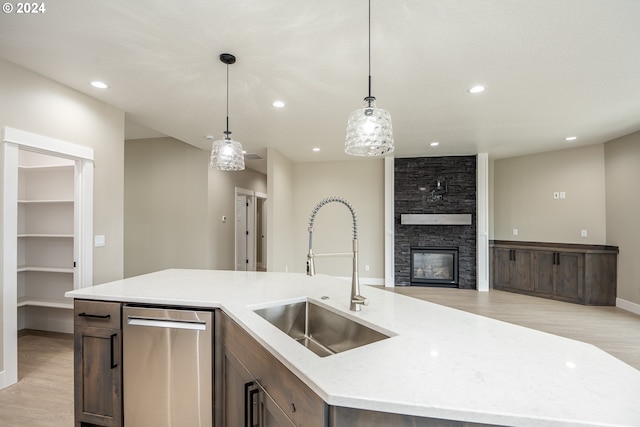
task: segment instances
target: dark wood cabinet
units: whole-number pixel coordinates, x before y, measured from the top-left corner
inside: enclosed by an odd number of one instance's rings
[[[319,427],[327,425],[326,406],[323,400],[254,339],[222,312],[222,362],[223,426],[270,427],[310,426]]]
[[[616,289],[616,269],[618,248],[610,246],[503,241],[495,241],[491,243],[492,253],[492,282],[495,289],[510,291],[588,305],[615,305]]]
[[[74,337],[75,427],[91,427],[95,426],[118,427],[123,426],[122,401],[122,358],[121,303],[75,300],[74,307]]]
[[[496,274],[494,285],[503,286],[509,286],[524,290],[533,290],[533,283],[531,275],[531,251],[522,249],[517,249],[497,248],[494,253],[494,261]]]

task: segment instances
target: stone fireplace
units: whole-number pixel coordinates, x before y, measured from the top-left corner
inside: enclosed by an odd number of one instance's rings
[[[476,289],[476,259],[477,237],[476,214],[477,205],[476,188],[476,156],[452,156],[446,157],[394,158],[394,266],[395,286],[453,286],[465,289]],[[417,248],[456,249],[457,280],[439,281],[441,277],[417,277],[421,274],[428,275],[423,266],[420,272],[412,253]],[[418,255],[418,262],[424,261],[424,256]],[[444,274],[445,270],[440,270],[438,275]]]

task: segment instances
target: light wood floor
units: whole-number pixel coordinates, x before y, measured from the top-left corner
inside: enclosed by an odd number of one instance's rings
[[[18,373],[19,381],[14,385],[0,391],[0,427],[72,427],[74,411],[73,406],[73,337],[69,335],[32,332],[18,337],[18,359],[19,368]]]
[[[632,366],[640,370],[640,316],[614,307],[589,307],[498,291],[483,293],[465,290],[413,287],[397,287],[391,291],[477,314],[594,344]],[[73,427],[73,342],[71,336],[59,335],[28,334],[19,337],[19,383],[0,391],[0,427]]]
[[[640,316],[616,307],[602,306],[587,306],[556,301],[501,291],[480,292],[470,290],[424,287],[396,287],[384,289],[453,308],[569,338],[592,344],[639,370],[640,370]]]

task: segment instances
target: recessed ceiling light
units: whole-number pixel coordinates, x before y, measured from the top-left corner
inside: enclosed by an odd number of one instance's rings
[[[107,89],[109,86],[105,83],[101,81],[92,81],[91,84],[93,87],[101,89]]]
[[[575,136],[568,136],[570,137],[566,137],[565,140],[568,141],[572,141],[577,139],[577,137]]]
[[[273,106],[277,108],[283,108],[285,105],[286,104],[282,101],[277,100],[272,103],[272,107]]]
[[[439,146],[440,143],[436,141],[433,142],[432,143],[431,141],[430,146],[435,147],[435,146]]]
[[[317,152],[321,151],[320,150],[320,148],[316,147],[312,149],[312,151]]]
[[[486,86],[482,85],[475,85],[468,90],[469,93],[474,93],[472,94],[480,93],[484,92],[486,90]]]

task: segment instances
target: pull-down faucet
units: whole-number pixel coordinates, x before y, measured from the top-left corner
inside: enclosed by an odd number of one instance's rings
[[[333,196],[324,199],[316,205],[311,214],[309,222],[309,250],[307,256],[307,274],[312,277],[315,273],[315,269],[314,258],[320,256],[332,257],[339,256],[352,256],[353,260],[352,285],[351,287],[350,310],[355,311],[360,311],[362,305],[368,305],[367,299],[360,295],[360,291],[358,271],[358,248],[356,215],[355,211],[349,202],[342,198]],[[315,218],[321,207],[331,202],[338,202],[346,206],[351,212],[353,223],[353,252],[337,253],[314,254],[312,248],[313,229]]]

